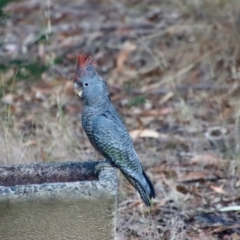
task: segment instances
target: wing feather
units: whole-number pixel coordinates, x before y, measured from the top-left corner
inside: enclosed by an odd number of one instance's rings
[[[149,200],[147,199],[155,196],[152,184],[143,171],[142,167],[135,150],[130,137],[125,127],[122,123],[109,112],[105,112],[105,113],[96,117],[93,121],[93,136],[97,146],[102,155],[112,162],[115,166],[119,168],[133,186],[138,190],[146,205],[149,205]]]
[[[127,169],[131,171],[142,173],[142,169],[141,164],[136,158],[138,158],[133,146],[132,141],[126,129],[122,123],[108,112],[105,113],[97,117],[93,120],[93,136],[95,140],[99,150],[103,155],[111,160],[118,168],[123,169]]]

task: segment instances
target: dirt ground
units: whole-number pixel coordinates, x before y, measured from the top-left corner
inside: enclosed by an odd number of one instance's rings
[[[145,170],[154,184],[157,196],[150,210],[144,207],[137,193],[120,174],[117,234],[119,240],[155,239],[232,240],[240,240],[240,95],[240,0],[168,0],[144,0],[60,1],[53,0],[39,1],[6,1],[0,2],[0,81],[1,115],[0,138],[0,164],[14,164],[34,162],[79,161],[97,160],[102,159],[90,144],[81,126],[81,103],[73,93],[72,87],[78,53],[86,53],[93,56],[97,63],[99,72],[107,81],[113,102],[121,114],[130,133]]]

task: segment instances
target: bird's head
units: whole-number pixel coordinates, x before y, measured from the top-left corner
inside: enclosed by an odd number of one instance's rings
[[[96,70],[96,64],[92,58],[92,57],[88,56],[84,54],[80,54],[78,57],[78,61],[76,71],[74,83],[74,92],[83,100],[84,104],[91,106],[92,106],[97,103],[102,99],[104,99],[107,95],[108,97],[108,91],[106,86],[106,82],[103,80],[101,76],[99,76]]]

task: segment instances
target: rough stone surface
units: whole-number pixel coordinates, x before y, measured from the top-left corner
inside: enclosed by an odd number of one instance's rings
[[[19,165],[11,166],[0,166],[0,239],[35,239],[95,239],[114,239],[115,234],[116,220],[115,216],[118,190],[116,173],[114,168],[101,168],[95,175],[95,167],[99,162],[70,163],[44,164]]]

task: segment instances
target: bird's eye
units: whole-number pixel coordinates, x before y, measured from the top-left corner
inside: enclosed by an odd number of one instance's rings
[[[87,86],[90,84],[86,83],[83,85]]]

